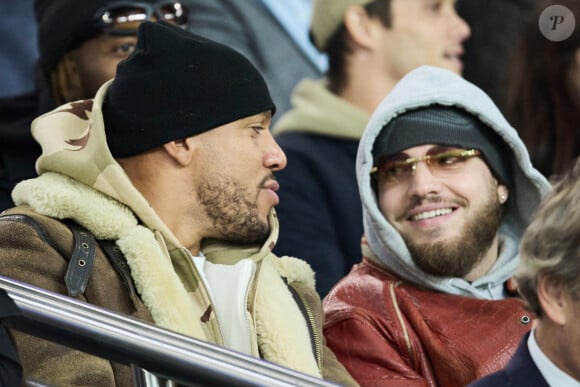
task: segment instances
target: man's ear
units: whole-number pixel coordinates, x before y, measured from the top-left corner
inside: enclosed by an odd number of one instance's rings
[[[371,47],[374,43],[378,25],[380,25],[380,22],[369,16],[362,6],[350,6],[346,11],[344,17],[344,25],[354,43],[365,48]]]
[[[66,53],[63,56],[57,64],[51,75],[51,84],[53,92],[53,96],[57,104],[62,104],[73,101],[78,100],[83,98],[83,88],[77,64],[74,56],[75,54],[74,50]]]
[[[550,280],[544,275],[540,275],[538,279],[537,288],[537,294],[540,305],[544,313],[554,324],[563,325],[566,323],[565,304],[570,301],[566,296],[566,292],[563,286]]]
[[[499,184],[498,183],[497,190],[498,197],[500,204],[504,204],[507,200],[509,196],[509,192],[508,188],[505,185]]]
[[[182,139],[174,140],[164,144],[163,147],[170,157],[174,159],[176,163],[182,166],[187,166],[192,162],[194,153],[194,141],[192,137]]]

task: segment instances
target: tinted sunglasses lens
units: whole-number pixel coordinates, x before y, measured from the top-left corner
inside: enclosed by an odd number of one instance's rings
[[[110,9],[104,13],[101,18],[106,30],[111,31],[136,31],[138,25],[148,18],[147,12],[143,8],[127,7],[116,7]]]
[[[172,3],[159,7],[156,13],[160,19],[165,21],[179,26],[183,26],[187,24],[187,10],[184,6],[179,3]]]
[[[106,30],[113,33],[117,32],[121,34],[130,32],[135,33],[140,23],[147,20],[156,19],[165,21],[179,26],[183,26],[187,24],[187,9],[179,3],[169,3],[160,6],[153,12],[149,9],[137,6],[124,6],[112,7],[103,13],[100,20]]]

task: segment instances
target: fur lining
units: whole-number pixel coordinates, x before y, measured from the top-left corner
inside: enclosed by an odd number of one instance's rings
[[[293,257],[285,256],[278,259],[272,260],[272,263],[280,274],[286,278],[290,283],[295,282],[304,282],[308,287],[315,288],[315,274],[310,265],[306,261]]]
[[[58,219],[71,218],[89,230],[99,239],[114,240],[125,256],[140,295],[158,325],[185,334],[207,341],[198,318],[194,315],[191,299],[151,230],[139,225],[135,216],[126,206],[71,178],[57,173],[47,172],[39,177],[21,182],[14,188],[13,195],[16,204],[28,204],[38,213]],[[278,258],[269,253],[263,258],[256,285],[255,320],[258,342],[263,358],[310,375],[321,377],[312,349],[309,330],[299,308],[281,276],[287,278],[289,282],[302,282],[314,288],[314,273],[306,262],[292,257]]]
[[[58,219],[70,218],[89,230],[99,239],[115,240],[126,258],[138,291],[157,324],[162,327],[201,339],[207,340],[198,319],[194,314],[190,297],[156,240],[152,231],[137,224],[137,219],[126,206],[67,176],[48,172],[39,177],[21,182],[14,188],[13,197],[17,204],[28,204],[38,213]]]
[[[281,278],[277,268],[279,259],[268,256],[262,262],[258,279],[255,310],[255,320],[258,336],[258,344],[264,358],[308,374],[321,378],[321,374],[313,354],[309,331],[301,312],[286,285]],[[298,259],[285,260],[290,273],[297,278],[305,275],[299,272],[300,266],[307,267],[308,265],[297,265],[293,268],[292,262]]]

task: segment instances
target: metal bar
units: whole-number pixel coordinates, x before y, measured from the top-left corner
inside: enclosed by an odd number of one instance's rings
[[[23,313],[23,318],[8,318],[2,322],[6,326],[104,358],[123,364],[136,366],[173,381],[187,385],[225,384],[231,386],[336,386],[335,384],[250,356],[164,329],[151,324],[74,299],[5,277],[0,276],[0,288],[4,288]]]

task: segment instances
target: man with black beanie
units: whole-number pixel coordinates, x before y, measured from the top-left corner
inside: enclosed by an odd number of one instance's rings
[[[165,22],[144,22],[139,26],[137,44],[132,54],[118,66],[116,78],[104,84],[93,99],[68,103],[34,120],[31,132],[44,151],[36,163],[40,176],[17,184],[12,194],[17,206],[0,217],[0,274],[148,321],[168,329],[346,385],[357,385],[322,341],[322,312],[320,299],[314,288],[314,273],[304,261],[291,257],[278,258],[271,252],[278,235],[278,224],[273,207],[278,204],[278,185],[273,173],[286,167],[286,158],[268,130],[275,107],[263,78],[251,63],[235,50],[200,37]],[[131,369],[14,331],[26,377],[56,385],[131,386]],[[74,270],[75,242],[70,222],[81,226],[96,238],[98,245],[89,270]],[[113,241],[127,269],[121,269],[108,259],[106,241]]]
[[[326,321],[324,331],[327,342],[338,358],[361,385],[427,386],[464,386],[477,378],[503,368],[516,348],[521,338],[530,328],[533,317],[517,297],[512,279],[518,263],[518,244],[533,212],[550,187],[548,182],[531,164],[525,146],[488,96],[475,86],[450,71],[428,66],[423,66],[408,73],[375,110],[362,136],[357,155],[357,178],[363,210],[364,237],[362,243],[362,261],[330,291],[324,302]]]
[[[34,118],[64,103],[93,97],[100,86],[114,76],[117,64],[128,56],[135,47],[137,27],[143,20],[166,20],[183,28],[187,26],[189,10],[186,4],[188,0],[179,1],[137,0],[124,1],[118,0],[93,0],[89,1],[67,0],[34,0],[34,11],[38,28],[38,44],[39,56],[35,72],[36,91],[30,93],[0,100],[0,211],[13,205],[10,193],[16,182],[36,176],[34,163],[40,154],[40,149],[30,135],[30,124]]]

